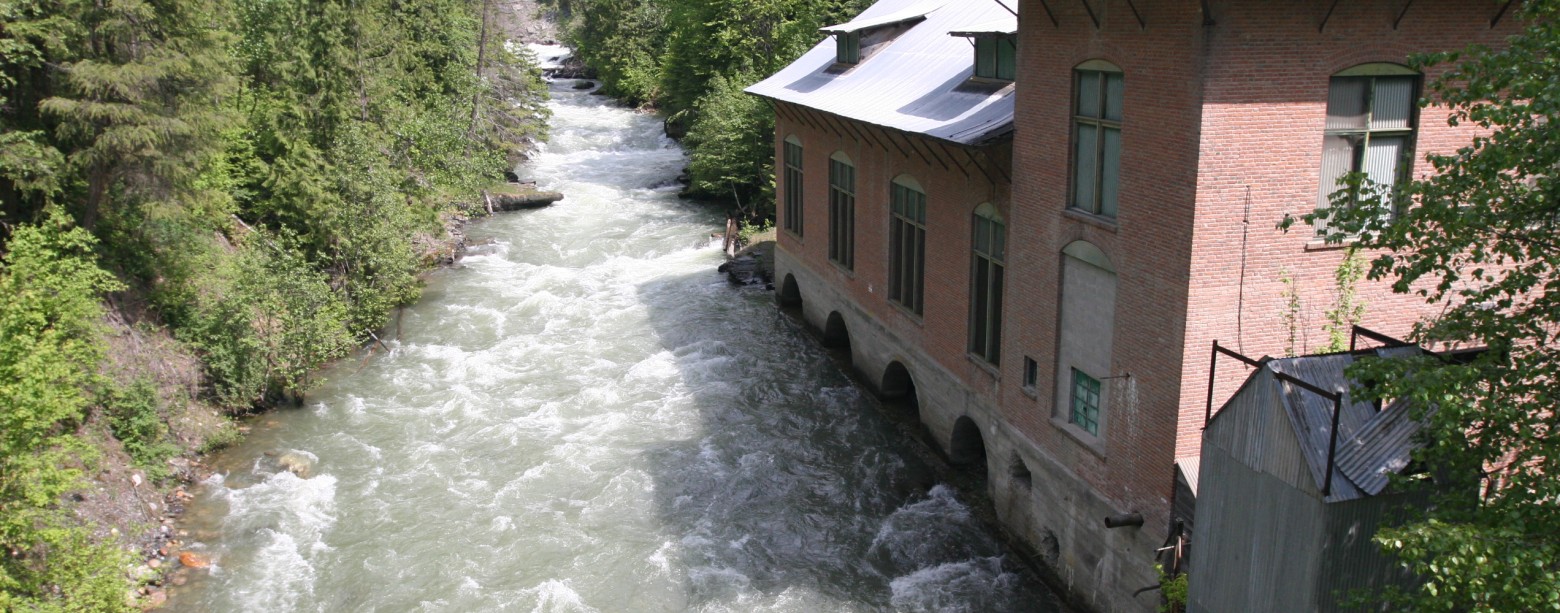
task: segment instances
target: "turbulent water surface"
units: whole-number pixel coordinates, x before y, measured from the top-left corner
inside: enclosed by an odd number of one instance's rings
[[[245,442],[212,459],[220,473],[208,481],[182,527],[216,565],[174,592],[170,609],[184,611],[1053,611],[1053,598],[1018,566],[950,488],[942,485],[878,408],[791,318],[777,312],[767,291],[733,289],[713,270],[722,257],[708,238],[722,220],[676,198],[670,183],[686,162],[654,118],[619,109],[561,83],[554,86],[552,141],[524,172],[568,198],[547,209],[500,215],[469,228],[473,237],[493,241],[432,278],[422,301],[404,312],[381,348],[333,366],[302,408],[263,415]],[[313,463],[305,479],[278,466],[287,455]]]

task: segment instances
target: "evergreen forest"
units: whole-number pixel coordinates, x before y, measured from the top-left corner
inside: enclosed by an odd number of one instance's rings
[[[774,218],[774,113],[763,100],[743,93],[743,89],[783,68],[825,38],[818,28],[850,20],[872,3],[865,0],[550,0],[567,20],[569,43],[601,79],[603,92],[627,103],[655,108],[667,118],[668,133],[680,137],[690,156],[688,193],[694,197],[731,203],[749,223]]]
[[[302,396],[313,368],[368,341],[396,307],[417,299],[420,273],[450,254],[449,225],[516,161],[527,145],[545,137],[545,89],[531,59],[507,45],[497,23],[502,9],[490,0],[116,0],[0,0],[0,587],[3,611],[112,611],[132,608],[126,592],[133,545],[70,509],[109,456],[128,457],[138,471],[134,482],[167,480],[170,458],[186,449],[210,449],[233,439],[227,416]],[[198,405],[220,417],[216,426],[190,427],[183,413]],[[180,379],[180,363],[194,373]]]

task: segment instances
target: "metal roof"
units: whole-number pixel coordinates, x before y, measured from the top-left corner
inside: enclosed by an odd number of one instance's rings
[[[906,22],[918,14],[926,16],[883,48],[847,70],[835,69],[836,47],[833,40],[825,39],[783,70],[746,89],[748,93],[876,125],[965,145],[979,145],[1013,131],[1014,87],[962,87],[973,77],[974,51],[969,40],[949,34],[1002,26],[1017,17],[995,0],[881,0],[850,22],[824,29],[828,31],[853,31]]]
[[[949,32],[950,36],[965,37],[996,35],[1007,35],[1016,34],[1018,29],[1018,20],[1016,15],[1004,12],[1003,16],[993,20],[967,26]]]
[[[1174,464],[1180,471],[1189,488],[1193,494],[1197,493],[1199,485],[1200,463],[1200,457],[1190,457],[1175,460]]]
[[[1404,470],[1416,445],[1413,439],[1422,424],[1412,418],[1409,403],[1400,399],[1377,411],[1372,402],[1353,402],[1348,394],[1350,384],[1344,370],[1356,360],[1353,354],[1342,353],[1271,360],[1264,367],[1289,375],[1321,388],[1345,393],[1338,422],[1338,434],[1331,493],[1325,498],[1328,503],[1380,495],[1388,484],[1389,475]],[[1273,379],[1279,390],[1279,395],[1316,484],[1324,483],[1331,435],[1333,405],[1331,401],[1287,381]],[[1383,357],[1401,355],[1407,351],[1418,352],[1417,347],[1378,350],[1374,353]]]
[[[939,4],[922,2],[918,6],[877,17],[865,19],[859,17],[849,22],[823,27],[819,31],[828,34],[847,33],[860,31],[922,19],[929,13],[940,8]]]

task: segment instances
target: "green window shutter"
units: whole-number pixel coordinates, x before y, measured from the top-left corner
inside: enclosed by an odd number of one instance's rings
[[[996,56],[995,78],[1012,81],[1016,79],[1016,39],[1012,37],[995,38]]]

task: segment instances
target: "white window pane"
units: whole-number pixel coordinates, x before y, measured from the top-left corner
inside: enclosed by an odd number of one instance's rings
[[[1375,79],[1375,88],[1372,108],[1371,129],[1405,129],[1410,127],[1410,118],[1414,103],[1414,80],[1410,78],[1383,78]]]
[[[1119,173],[1120,169],[1121,137],[1119,129],[1104,128],[1102,174],[1100,188],[1101,192],[1100,213],[1104,215],[1114,217],[1117,212],[1117,195],[1119,191]]]
[[[1366,125],[1366,95],[1369,79],[1359,78],[1333,78],[1330,83],[1328,99],[1326,130],[1341,130],[1364,129]]]
[[[1324,147],[1321,171],[1321,181],[1317,204],[1318,209],[1329,206],[1331,195],[1340,189],[1339,180],[1353,168],[1354,149],[1350,138],[1338,136],[1326,136],[1324,140]],[[1315,225],[1320,234],[1327,226],[1321,219]]]
[[[1100,87],[1099,82],[1101,73],[1090,71],[1080,71],[1078,82],[1078,104],[1077,115],[1099,118],[1099,99]]]
[[[1074,207],[1095,213],[1096,152],[1097,126],[1083,124],[1078,126],[1077,147],[1074,157],[1076,166],[1074,182],[1075,186]]]
[[[1400,136],[1392,137],[1375,136],[1370,140],[1363,166],[1363,170],[1373,183],[1383,187],[1395,185],[1398,175],[1398,169],[1402,153],[1406,143],[1406,138]]]

